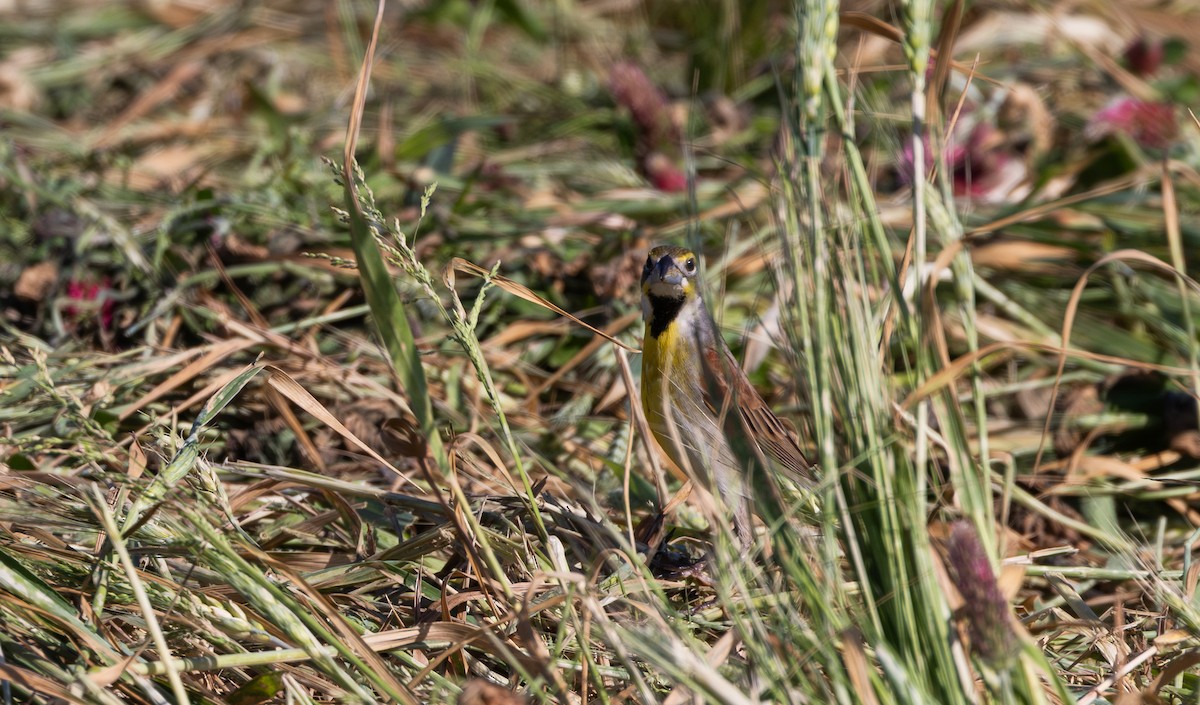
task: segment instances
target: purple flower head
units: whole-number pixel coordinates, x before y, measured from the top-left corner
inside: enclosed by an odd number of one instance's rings
[[[968,129],[957,129],[949,136],[941,157],[942,168],[949,171],[955,196],[990,199],[997,188],[1005,191],[1000,196],[1008,195],[1004,183],[1008,180],[1006,168],[1013,163],[1013,156],[1002,147],[999,132],[989,123],[981,122]],[[914,160],[911,140],[906,140],[903,148],[900,169],[901,178],[907,184],[911,185]],[[930,139],[926,136],[924,140],[926,165],[932,163]],[[925,169],[927,179],[932,173],[932,166]]]
[[[683,171],[669,155],[678,152],[679,134],[671,115],[670,104],[664,93],[650,80],[639,66],[628,62],[615,64],[610,72],[609,86],[616,103],[629,111],[637,130],[637,158],[639,170],[658,189],[665,192],[681,192],[687,189],[687,178]]]
[[[1017,652],[1016,636],[1010,623],[1010,607],[1000,588],[984,548],[972,524],[966,521],[958,521],[952,527],[947,542],[947,566],[951,579],[965,602],[960,612],[967,629],[972,648],[983,662],[998,670],[1010,667]]]
[[[1084,133],[1090,140],[1097,141],[1113,134],[1126,134],[1143,148],[1162,149],[1168,148],[1178,132],[1174,107],[1170,103],[1146,101],[1123,95],[1115,99],[1098,112],[1089,121]]]
[[[1163,62],[1165,55],[1164,43],[1161,39],[1142,36],[1136,39],[1127,46],[1124,52],[1124,59],[1131,72],[1142,77],[1146,77],[1156,72]]]
[[[102,329],[107,330],[111,328],[114,319],[115,303],[111,298],[105,296],[97,308],[94,302],[109,290],[109,283],[106,277],[98,283],[72,279],[66,284],[66,296],[68,301],[80,304],[68,303],[63,309],[63,315],[69,319],[78,320],[83,318],[85,311],[90,309],[96,312],[98,320]]]
[[[671,118],[669,103],[664,93],[650,80],[639,66],[629,62],[622,62],[613,66],[610,72],[609,85],[616,103],[629,111],[639,131],[638,139],[644,141],[649,151],[675,145],[678,141],[674,124]]]

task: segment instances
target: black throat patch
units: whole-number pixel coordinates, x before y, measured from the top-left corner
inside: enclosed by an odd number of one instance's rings
[[[648,297],[651,311],[650,328],[649,332],[652,337],[656,338],[664,332],[676,318],[684,304],[685,300],[684,296],[674,297],[665,297],[650,295]]]

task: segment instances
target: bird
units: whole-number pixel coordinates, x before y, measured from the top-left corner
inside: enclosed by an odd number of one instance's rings
[[[752,536],[748,490],[744,477],[751,458],[737,456],[724,431],[731,409],[736,408],[746,436],[790,478],[802,486],[811,486],[815,473],[791,429],[776,416],[746,376],[719,332],[704,302],[696,253],[683,247],[664,245],[650,249],[642,270],[641,283],[644,332],[640,392],[643,411],[654,438],[675,464],[716,491],[734,513],[734,525],[740,544],[747,546]]]

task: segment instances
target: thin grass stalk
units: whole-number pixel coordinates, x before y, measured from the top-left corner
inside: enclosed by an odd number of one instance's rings
[[[925,134],[926,88],[929,51],[931,47],[931,0],[901,0],[904,34],[902,44],[909,67],[910,91],[912,163],[912,233],[913,245],[912,280],[908,290],[919,293],[923,290],[928,252],[925,193],[927,165]],[[931,410],[929,400],[922,400],[917,406],[916,449],[917,489],[924,495],[929,464],[928,434]],[[931,373],[932,363],[924,343],[928,339],[927,318],[922,310],[919,296],[914,296],[914,307],[917,313],[917,365],[918,383]]]
[[[356,262],[365,295],[378,331],[408,399],[409,406],[421,429],[431,454],[444,474],[448,463],[441,438],[434,419],[427,381],[408,317],[408,312],[396,289],[377,244],[380,219],[371,217],[375,213],[373,196],[366,186],[361,172],[355,164],[346,166],[342,176],[348,208],[344,212],[348,220]]]
[[[135,496],[121,523],[119,533],[126,537],[139,523],[148,509],[159,502],[191,473],[200,456],[200,435],[219,414],[263,368],[258,365],[250,365],[245,368],[206,401],[192,424],[187,437],[168,463],[154,478],[146,488]],[[95,573],[96,590],[93,595],[93,608],[97,615],[102,614],[107,602],[108,592],[108,577],[117,560],[109,555],[105,561],[97,566]]]
[[[168,664],[166,660],[152,662],[131,664],[128,669],[134,673],[151,676],[164,675],[170,667],[181,671],[196,672],[213,671],[304,662],[311,660],[310,654],[304,649],[298,648],[276,649],[173,659]],[[331,659],[338,654],[333,647],[325,646],[322,651]],[[451,646],[450,642],[441,643],[432,642],[427,645],[431,648]]]
[[[855,125],[852,112],[842,105],[842,91],[835,66],[831,63],[827,66],[823,89],[829,97],[828,106],[841,137],[841,148],[850,172],[847,187],[850,193],[849,205],[857,210],[862,222],[866,224],[873,245],[879,253],[891,253],[892,245],[880,216],[880,210],[875,203],[872,186],[861,151],[856,142]],[[899,272],[891,256],[877,258],[876,266],[882,267],[893,295],[888,301],[888,305],[896,305],[901,320],[907,330],[912,321],[911,307],[903,295]],[[881,350],[886,350],[891,341],[882,338],[879,342]]]
[[[487,291],[491,286],[490,279],[485,278],[470,316],[466,316],[456,292],[450,290],[457,314],[451,317],[455,338],[461,345],[471,361],[478,378],[485,390],[490,406],[495,414],[518,475],[521,480],[526,502],[536,530],[544,546],[548,541],[548,534],[533,489],[533,485],[521,457],[520,450],[502,405],[490,368],[487,364],[475,330],[480,309]],[[422,214],[428,203],[428,195],[422,200]],[[495,276],[499,263],[491,271],[491,276]]]
[[[839,231],[839,251],[855,253],[849,262],[840,262],[822,272],[814,269],[812,279],[816,288],[814,314],[819,330],[824,326],[827,349],[816,353],[825,359],[842,363],[822,374],[827,393],[833,397],[835,379],[843,386],[835,392],[840,408],[825,413],[844,419],[848,425],[843,432],[851,437],[851,455],[869,467],[873,492],[851,477],[847,478],[853,510],[844,515],[840,530],[863,587],[862,593],[873,628],[867,632],[872,642],[888,631],[878,594],[895,594],[893,588],[871,589],[871,575],[879,566],[887,566],[898,574],[885,580],[885,585],[894,586],[903,581],[904,549],[898,540],[901,521],[894,514],[896,491],[891,485],[898,474],[885,444],[875,440],[884,438],[884,429],[876,420],[887,417],[874,408],[880,402],[879,394],[888,388],[880,377],[879,362],[873,354],[864,354],[875,348],[867,329],[873,318],[866,313],[871,303],[856,296],[840,282],[865,282],[866,265],[861,258],[862,251],[851,232]],[[830,100],[831,104],[840,102],[840,89]],[[866,286],[858,289],[859,295],[866,296]],[[880,256],[890,260],[890,251],[886,250]],[[831,427],[827,432],[832,440],[836,435]],[[868,189],[862,192],[862,198],[870,198]],[[874,212],[873,203],[866,212]]]
[[[797,298],[807,289],[802,267],[797,259],[800,253],[808,250],[816,282],[826,282],[830,275],[828,234],[824,231],[823,202],[820,167],[823,152],[825,107],[824,78],[831,71],[833,55],[836,51],[837,3],[826,0],[806,0],[795,7],[798,27],[797,62],[798,80],[802,103],[797,125],[797,135],[800,139],[803,194],[807,217],[803,228],[789,228],[785,235],[785,248],[793,280],[793,297]],[[830,305],[826,288],[818,283],[814,302],[816,330],[816,354],[809,357],[817,399],[819,418],[832,419],[832,392],[828,385],[819,382],[828,378],[831,349],[827,313]],[[838,467],[833,434],[826,428],[824,433],[818,431],[819,464],[829,472]],[[807,243],[802,236],[805,231],[808,235]]]
[[[336,0],[336,14],[338,22],[338,28],[329,30],[338,32],[340,41],[345,43],[342,47],[352,63],[354,57],[363,56],[364,48],[362,40],[360,9],[366,5],[353,0]]]
[[[131,590],[145,621],[145,627],[151,638],[160,657],[165,665],[165,674],[176,702],[182,705],[187,705],[190,701],[179,672],[174,666],[169,645],[158,621],[156,614],[136,569],[113,515],[98,486],[92,486],[91,506],[109,537],[110,543],[126,575]]]
[[[831,511],[833,492],[841,467],[832,420],[836,418],[832,362],[837,356],[835,336],[831,326],[834,316],[828,283],[834,275],[831,265],[830,233],[825,228],[820,167],[824,130],[817,121],[822,115],[809,113],[798,127],[803,147],[800,163],[802,178],[799,182],[789,179],[784,188],[784,198],[787,205],[784,233],[788,257],[785,261],[793,282],[792,315],[788,317],[799,323],[800,340],[793,341],[794,349],[805,350],[807,384],[813,396],[813,427],[818,446],[818,464],[824,476],[823,553],[819,562],[796,541],[795,527],[788,527],[783,535],[790,538],[788,550],[782,551],[777,559],[791,583],[802,595],[816,632],[812,651],[824,670],[834,693],[850,693],[849,680],[839,655],[830,649],[847,623],[831,596],[839,595],[839,586],[832,584],[838,574],[835,513]],[[819,61],[818,77],[833,68],[822,51],[807,53],[802,44],[801,54]],[[808,10],[817,13],[826,8],[827,3],[813,2]],[[811,308],[803,303],[803,291],[813,291]],[[822,87],[818,82],[804,88],[821,93]],[[825,565],[824,579],[813,569],[819,565]],[[806,103],[810,109],[821,104],[808,99]]]
[[[773,629],[763,639],[767,645],[783,638],[793,644],[790,653],[801,653],[816,662],[812,671],[794,664],[777,670],[773,652],[765,651],[755,659],[763,670],[763,681],[770,683],[772,670],[778,689],[771,695],[789,701],[797,688],[815,702],[860,702],[836,645],[840,640],[848,623],[839,579],[836,513],[832,510],[841,460],[837,455],[832,420],[837,417],[834,361],[839,358],[837,324],[831,286],[837,268],[832,261],[831,234],[825,225],[823,188],[819,171],[824,140],[824,78],[832,73],[832,37],[836,30],[836,7],[828,3],[812,2],[797,6],[799,75],[796,82],[803,99],[790,144],[801,147],[791,155],[787,154],[779,172],[797,175],[783,182],[780,219],[787,271],[795,294],[783,312],[794,349],[807,351],[801,372],[815,398],[813,426],[818,445],[819,462],[826,477],[821,551],[800,543],[795,517],[767,517],[775,542],[775,562],[780,565],[790,590],[775,588],[772,581],[749,582],[785,597],[794,594],[803,601],[803,609],[785,602],[773,609],[769,622],[751,618],[743,627],[755,635]]]
[[[207,516],[198,510],[186,509],[180,513],[196,535],[208,544],[202,548],[200,560],[208,567],[219,572],[255,609],[305,651],[314,664],[346,692],[347,696],[359,702],[375,702],[374,695],[360,684],[324,649],[330,645],[345,659],[354,664],[363,675],[375,681],[386,692],[391,690],[371,673],[352,651],[337,638],[296,600],[255,566],[238,554],[223,533],[211,524]],[[391,696],[401,702],[412,702],[401,693],[389,692]]]
[[[705,701],[733,705],[751,705],[756,702],[746,691],[744,684],[736,684],[730,681],[714,667],[706,662],[698,653],[675,633],[616,627],[613,631],[615,637],[625,644],[635,646],[646,654],[646,658],[657,665],[669,681],[683,686],[702,697]],[[657,701],[652,692],[644,692],[644,702],[652,703]]]
[[[869,641],[877,640],[885,630],[875,590],[869,589],[867,561],[870,544],[868,536],[861,532],[872,530],[856,518],[859,513],[890,495],[884,487],[895,473],[895,458],[884,452],[887,442],[884,429],[876,426],[874,414],[858,414],[862,390],[847,389],[842,392],[846,398],[840,412],[863,423],[865,428],[861,432],[849,431],[856,437],[868,439],[862,444],[869,453],[881,453],[874,462],[884,464],[880,477],[885,485],[877,485],[875,496],[862,497],[852,478],[848,478],[844,487],[833,487],[834,494],[826,499],[826,507],[837,506],[842,520],[839,526],[830,526],[826,541],[832,542],[839,533],[853,572],[864,586],[859,595],[870,624],[857,623]],[[862,155],[855,141],[852,113],[843,106],[842,90],[834,67],[832,63],[827,66],[823,88],[829,97],[828,104],[841,133],[841,150],[850,168],[850,179],[847,187],[851,197],[849,203],[861,218],[857,222],[866,224],[879,266],[883,268],[893,296],[885,300],[878,320],[886,320],[887,305],[896,305],[904,330],[911,330],[911,308],[901,294],[900,276],[891,255],[892,247],[879,215]],[[867,360],[854,356],[855,371],[843,373],[847,386],[882,364],[882,360]],[[881,356],[891,344],[884,329],[871,344],[878,346]],[[853,452],[851,466],[870,460],[862,452]],[[867,282],[865,265],[861,260],[855,270],[860,281]],[[812,280],[819,291],[827,285],[812,271]],[[835,315],[829,310],[815,310],[814,317]],[[877,695],[892,698],[892,692],[880,687]],[[813,355],[837,355],[837,350],[827,350]],[[833,435],[833,428],[826,421],[823,432]],[[861,251],[861,243],[851,243],[851,251]],[[885,386],[867,390],[868,396],[886,388]],[[828,409],[826,419],[832,418],[833,410]]]
[[[964,509],[971,516],[981,537],[988,537],[984,543],[995,562],[999,557],[993,540],[994,510],[990,489],[991,463],[986,391],[982,366],[977,356],[970,368],[974,417],[979,457],[974,459],[966,443],[955,443],[956,449],[968,472],[959,478],[960,482],[956,489],[965,498]],[[980,342],[976,319],[976,296],[974,283],[980,279],[975,275],[969,253],[960,249],[952,264],[952,276],[955,286],[960,317],[970,355],[979,351]],[[945,212],[949,220],[945,233],[955,239],[962,238],[962,227],[953,208],[947,208]],[[961,413],[951,390],[947,388],[944,398],[947,404],[957,413]],[[955,441],[966,441],[966,430],[951,439]],[[948,197],[945,203],[954,203]]]
[[[1181,276],[1175,277],[1181,308],[1181,316],[1186,335],[1189,368],[1192,372],[1191,388],[1194,396],[1200,400],[1200,342],[1197,338],[1195,322],[1191,313],[1191,305],[1192,295],[1184,278],[1187,274],[1186,260],[1180,225],[1179,213],[1169,161],[1164,159],[1162,167],[1162,178],[1161,185],[1166,235],[1170,252],[1171,263]]]
[[[822,483],[825,489],[820,527],[821,539],[813,546],[803,543],[794,510],[768,523],[773,535],[785,538],[775,542],[775,562],[782,568],[790,589],[784,595],[794,595],[799,603],[793,608],[796,615],[803,614],[803,621],[794,621],[789,613],[776,614],[772,623],[762,628],[777,629],[767,640],[780,638],[778,631],[792,636],[796,650],[813,659],[822,672],[821,679],[804,685],[810,687],[821,686],[810,697],[827,702],[831,694],[839,703],[853,703],[851,681],[836,645],[851,623],[850,610],[859,611],[846,599],[841,579],[838,537],[846,522],[838,524],[835,497],[839,492],[837,465],[828,465],[821,469],[826,478]],[[798,320],[799,326],[790,326],[793,332],[797,330],[811,360],[830,360],[817,345],[815,310],[795,300],[783,312],[789,320]],[[798,216],[805,208],[797,202],[802,196],[793,181],[782,187],[782,227],[788,234],[802,231]],[[814,421],[815,432],[833,438],[832,421],[835,411],[824,412],[817,406]],[[816,373],[815,363],[803,369],[809,385],[816,390],[829,382]],[[816,282],[814,260],[807,258],[808,266],[795,265],[809,282]],[[826,397],[827,408],[832,409],[833,395],[831,390]],[[801,624],[808,637],[795,634]]]
[[[345,216],[350,226],[351,242],[355,253],[357,269],[378,330],[392,363],[409,398],[409,405],[425,437],[430,453],[444,474],[448,468],[448,459],[434,419],[427,381],[405,307],[388,272],[377,244],[378,225],[383,218],[368,219],[364,206],[374,211],[374,198],[365,183],[356,161],[355,156],[375,54],[384,15],[385,0],[379,0],[370,41],[363,55],[364,59],[358,75],[343,155],[343,162],[339,175],[344,190]],[[349,3],[340,3],[339,10],[349,9]]]
[[[833,261],[831,241],[836,235],[826,229],[823,211],[825,198],[820,172],[824,135],[823,126],[826,82],[832,74],[832,35],[836,30],[836,6],[819,0],[811,0],[797,6],[798,37],[797,61],[802,104],[797,123],[797,142],[801,148],[791,164],[800,167],[799,179],[789,179],[785,184],[787,252],[808,255],[803,258],[793,256],[786,261],[793,279],[793,319],[799,321],[803,340],[797,348],[807,350],[807,376],[814,400],[814,430],[817,439],[819,463],[829,480],[825,494],[826,520],[825,564],[836,572],[836,549],[831,537],[839,531],[832,522],[834,490],[841,461],[837,453],[837,436],[832,423],[835,418],[843,417],[846,389],[836,389],[837,381],[850,382],[836,364],[846,353],[840,313],[836,311],[838,268]],[[800,554],[789,553],[781,557],[788,575],[798,586],[820,634],[836,639],[837,621],[836,603],[829,598],[839,590],[812,579],[810,566]],[[853,693],[838,654],[822,653],[820,641],[817,648],[834,693]],[[811,291],[811,309],[799,292]],[[840,100],[840,92],[830,91],[830,104]],[[874,596],[869,589],[862,590],[869,606]],[[879,621],[875,616],[873,633],[878,633]],[[808,233],[808,239],[802,243],[802,233]]]
[[[604,640],[610,647],[617,661],[625,665],[628,671],[631,686],[641,695],[643,702],[650,703],[656,702],[652,688],[643,675],[639,660],[635,660],[630,653],[631,648],[642,647],[640,659],[649,659],[645,654],[647,642],[635,638],[639,633],[616,625],[610,618],[599,601],[594,596],[586,594],[581,596],[582,606],[589,615],[591,623],[595,625]]]
[[[649,565],[637,556],[619,553],[618,557],[625,559],[625,563],[610,576],[596,584],[594,574],[584,581],[581,575],[577,579],[582,588],[578,593],[587,630],[577,630],[578,639],[598,631],[614,654],[621,655],[628,669],[625,679],[635,684],[642,680],[642,668],[630,658],[628,651],[632,648],[638,659],[656,665],[659,652],[657,646],[647,647],[640,639],[621,644],[608,641],[615,634],[598,621],[596,609],[614,595],[627,595],[629,609],[648,612],[651,619],[657,619],[664,629],[673,628],[682,632],[679,638],[686,638],[697,649],[703,648],[693,632],[695,617],[704,615],[681,614],[672,603],[659,579],[652,573]],[[736,572],[745,561],[730,562],[727,553],[733,532],[726,521],[718,527],[718,560],[723,569],[717,575],[724,576],[726,567]],[[568,574],[564,555],[550,551],[560,574]],[[619,542],[623,537],[617,527],[611,527],[612,538]],[[597,690],[597,696],[606,701],[611,700],[607,691]],[[718,604],[723,605],[740,605],[739,597]],[[720,614],[708,617],[718,619],[727,612],[723,606],[716,609]],[[585,641],[581,648],[590,655],[593,647]],[[645,601],[632,599],[638,594],[648,596]],[[594,570],[599,571],[605,563],[598,561]],[[557,538],[551,537],[552,545],[558,542]],[[593,665],[593,677],[599,676]],[[570,612],[577,612],[573,605]]]
[[[823,466],[834,463],[834,432],[828,420],[839,417],[845,426],[840,444],[862,470],[845,476],[846,512],[841,530],[847,553],[852,557],[873,628],[864,636],[881,653],[892,653],[896,658],[886,671],[892,683],[904,685],[892,694],[902,701],[936,697],[943,702],[963,702],[966,692],[947,646],[949,612],[934,580],[925,525],[927,452],[914,464],[894,437],[888,380],[877,354],[884,317],[874,313],[875,304],[869,297],[868,271],[874,271],[853,229],[824,234],[818,209],[819,173],[808,151],[800,157],[805,200],[806,226],[815,227],[810,246],[810,280],[813,333],[811,351],[817,432]],[[864,221],[870,222],[874,206],[864,171],[855,186]],[[892,248],[885,241],[871,259],[890,260]],[[840,87],[827,77],[831,103],[840,103]],[[922,245],[918,262],[927,256],[924,227],[914,234]],[[838,237],[837,250],[848,256],[834,261],[830,237]],[[906,327],[909,341],[921,346],[916,327]],[[928,427],[928,406],[918,434]],[[924,222],[924,208],[916,207],[918,221]],[[922,268],[912,282],[920,282],[925,275]],[[795,316],[802,321],[806,318],[802,309]]]
[[[565,646],[568,628],[579,651],[579,668],[581,672],[580,684],[581,692],[579,697],[581,702],[589,702],[588,693],[588,685],[593,686],[596,697],[602,704],[607,704],[610,700],[604,680],[601,666],[597,663],[594,653],[594,647],[588,638],[590,630],[581,620],[579,611],[576,607],[576,586],[560,579],[560,585],[566,596],[563,618],[560,625],[560,638]]]
[[[395,245],[380,241],[379,245],[397,265],[413,278],[429,297],[443,319],[451,325],[453,337],[467,355],[486,394],[489,404],[496,418],[522,484],[526,504],[543,545],[548,541],[548,534],[533,491],[533,484],[524,466],[516,439],[510,426],[475,330],[482,304],[499,264],[486,277],[470,313],[466,311],[456,292],[451,287],[450,292],[453,307],[447,309],[435,287],[432,276],[418,259],[396,222],[391,229]],[[421,219],[426,214],[434,189],[432,185],[421,198]]]
[[[0,667],[20,668],[59,683],[65,684],[78,683],[79,687],[91,694],[94,702],[106,705],[119,705],[125,701],[118,698],[99,686],[88,673],[77,667],[68,670],[41,654],[26,648],[25,644],[12,639],[8,633],[0,637],[0,656],[4,656],[4,662],[0,663]],[[12,686],[16,685],[19,692],[27,693],[31,696],[39,694],[35,688],[16,684],[6,679],[0,694],[6,704],[12,702]],[[18,656],[21,665],[17,666]],[[65,685],[62,691],[68,692]],[[42,692],[43,697],[49,694]]]
[[[966,701],[974,685],[962,682],[948,638],[949,609],[935,579],[928,534],[924,529],[928,475],[931,467],[930,426],[931,402],[923,399],[916,411],[915,461],[908,472],[899,472],[897,488],[901,492],[895,499],[904,512],[905,539],[912,565],[907,579],[917,581],[911,586],[913,600],[904,600],[911,605],[913,623],[908,626],[922,635],[918,651],[908,656],[914,665],[925,669],[926,683],[946,701]],[[912,291],[921,292],[925,287],[929,249],[926,136],[927,79],[932,41],[932,0],[901,0],[903,33],[902,45],[909,68],[910,90],[912,163],[913,274]],[[918,384],[935,370],[936,362],[929,344],[937,332],[931,329],[933,322],[917,297],[916,355]],[[961,451],[967,447],[964,428],[957,424],[955,444]],[[956,464],[961,467],[964,459],[961,452]],[[971,496],[978,499],[979,491],[974,491]],[[965,459],[970,466],[969,452]]]
[[[892,444],[861,448],[872,482],[853,483],[849,491],[859,508],[850,519],[857,524],[857,536],[866,542],[867,569],[863,589],[874,589],[883,630],[880,636],[895,649],[895,655],[909,666],[911,685],[927,692],[945,692],[942,702],[954,702],[953,693],[963,691],[960,685],[945,682],[947,667],[945,620],[949,617],[932,576],[925,526],[927,510],[923,468],[910,462],[903,448]],[[847,408],[842,412],[855,420],[845,431],[856,440],[883,439],[888,422],[886,394],[879,393],[887,384],[873,354],[863,354],[864,343],[874,338],[876,327],[864,286],[859,297],[848,293],[841,297],[844,309],[839,345],[852,352],[846,355]],[[851,281],[865,271],[859,252],[840,278]],[[842,246],[848,253],[857,251],[849,241]]]
[[[715,563],[718,567],[714,587],[718,603],[730,606],[729,618],[745,649],[748,662],[755,664],[760,688],[765,689],[772,700],[779,699],[786,690],[788,673],[772,647],[772,639],[787,639],[798,650],[804,650],[805,645],[789,638],[783,631],[785,623],[779,611],[780,605],[773,605],[770,610],[762,610],[756,603],[754,597],[758,592],[768,588],[758,567],[744,560],[732,531],[725,522],[721,522],[714,547]],[[743,442],[734,445],[735,453],[745,451],[747,445]],[[791,535],[790,526],[774,533]],[[781,602],[789,596],[785,589],[779,595]],[[784,542],[777,538],[776,545]],[[761,493],[755,492],[756,499]]]
[[[442,319],[451,325],[454,338],[468,356],[496,414],[525,491],[524,498],[543,543],[548,536],[532,488],[532,483],[524,469],[515,440],[509,427],[487,365],[474,332],[473,320],[477,320],[479,301],[473,309],[474,316],[468,314],[455,293],[451,291],[455,306],[451,310],[445,306],[431,276],[419,260],[396,221],[387,227],[374,202],[373,195],[362,181],[361,173],[356,172],[354,178],[359,179],[359,187],[355,189],[360,199],[360,215],[374,233],[375,250],[382,252],[416,282],[436,307]],[[511,584],[485,532],[471,511],[463,511],[462,517],[471,530],[471,536],[463,538],[476,542],[485,562],[508,599],[513,595]],[[444,452],[435,456],[443,475],[447,478],[456,502],[461,507],[469,507],[469,502],[456,481],[452,481],[453,470]],[[432,186],[422,197],[421,218],[426,213],[433,190]],[[431,442],[429,452],[433,454],[434,447]],[[392,243],[383,237],[390,234]],[[437,436],[436,428],[432,433]]]
[[[969,369],[972,392],[972,404],[978,447],[978,458],[972,454],[963,420],[965,416],[951,386],[941,393],[940,429],[955,457],[951,462],[951,481],[965,513],[972,519],[994,566],[998,558],[993,529],[995,521],[990,482],[991,470],[986,396],[982,367],[976,355]],[[968,252],[960,245],[964,231],[955,211],[952,187],[945,169],[938,169],[940,190],[927,190],[928,210],[946,247],[938,261],[943,261],[947,252],[953,253],[950,266],[959,316],[970,354],[977,353],[980,347],[976,318],[976,298],[974,284],[980,278],[975,274]],[[932,299],[937,284],[931,279],[927,288]],[[957,427],[953,433],[946,432],[949,426]],[[931,299],[930,306],[937,304]]]

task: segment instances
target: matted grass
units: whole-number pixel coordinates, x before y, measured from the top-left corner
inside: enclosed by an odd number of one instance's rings
[[[829,3],[432,3],[425,8],[357,2],[191,3],[63,3],[0,10],[0,645],[5,702],[453,702],[658,703],[1195,702],[1197,490],[1199,363],[1192,242],[1200,233],[1200,129],[1186,110],[1200,95],[1196,10],[1095,2],[1075,6]],[[797,430],[822,471],[816,488],[784,487],[731,423],[730,441],[745,451],[761,525],[756,545],[737,548],[721,509],[670,466],[638,426],[639,271],[649,245],[686,243],[704,252],[710,306],[757,387]]]

